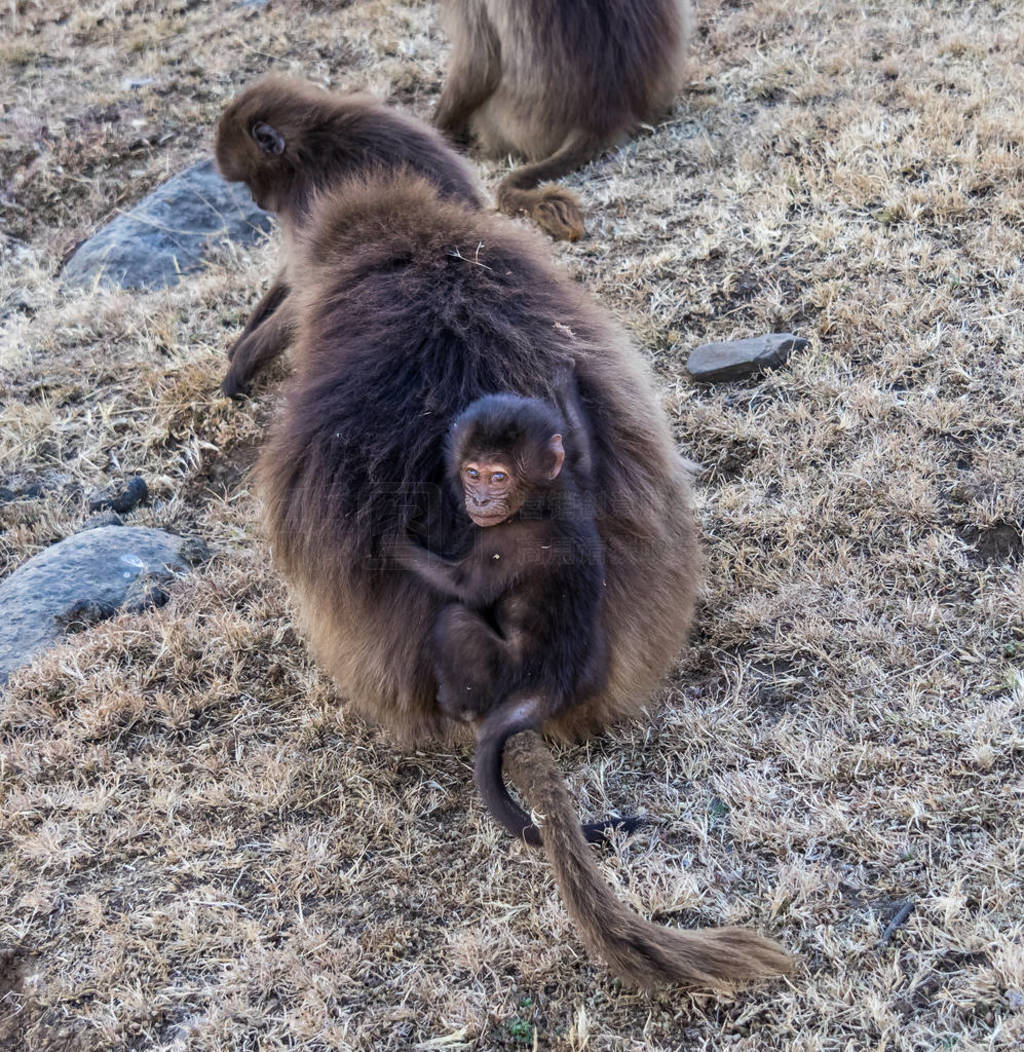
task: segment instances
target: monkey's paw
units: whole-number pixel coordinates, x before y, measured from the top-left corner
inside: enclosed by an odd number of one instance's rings
[[[224,395],[228,397],[237,400],[249,394],[248,382],[233,368],[230,368],[225,375],[221,385],[221,390]]]
[[[395,560],[404,566],[415,566],[418,555],[422,554],[422,550],[404,534],[386,537],[381,545],[382,554]]]

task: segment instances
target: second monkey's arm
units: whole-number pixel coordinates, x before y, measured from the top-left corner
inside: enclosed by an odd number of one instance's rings
[[[281,304],[290,291],[285,275],[283,270],[275,279],[271,286],[251,313],[242,331],[239,336],[227,351],[228,359],[232,360],[237,350],[247,337],[274,313]]]
[[[241,335],[229,351],[230,365],[222,383],[222,391],[230,397],[245,393],[251,380],[266,365],[285,351],[293,339],[297,321],[289,287],[283,280],[283,274],[274,284],[254,311]]]

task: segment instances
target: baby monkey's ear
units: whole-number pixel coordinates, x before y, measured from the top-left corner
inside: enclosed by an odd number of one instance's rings
[[[547,473],[547,478],[551,480],[555,479],[559,474],[564,463],[565,455],[561,434],[555,433],[548,441],[547,448],[553,459],[553,462]]]

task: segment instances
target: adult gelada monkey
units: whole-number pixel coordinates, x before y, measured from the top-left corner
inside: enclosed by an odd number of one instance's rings
[[[584,235],[584,221],[575,195],[562,187],[539,184],[561,177],[623,140],[641,123],[654,120],[669,107],[682,82],[691,18],[688,0],[444,0],[443,16],[454,46],[435,120],[438,127],[457,141],[475,137],[489,156],[519,155],[530,162],[507,176],[497,190],[498,209],[509,214],[527,213],[555,238],[574,241]]]
[[[408,173],[344,181],[324,193],[297,240],[292,273],[299,320],[288,396],[261,455],[258,471],[266,525],[277,564],[291,585],[299,620],[320,663],[329,671],[353,707],[415,745],[458,729],[439,707],[431,630],[446,599],[387,555],[389,539],[404,536],[450,560],[468,548],[474,527],[445,483],[445,445],[450,426],[464,408],[485,395],[505,392],[558,404],[568,372],[575,377],[580,417],[589,433],[593,490],[602,499],[595,520],[605,555],[604,624],[608,668],[603,686],[543,722],[542,731],[569,739],[600,730],[613,720],[637,713],[682,646],[691,618],[700,565],[688,481],[643,361],[616,325],[574,283],[550,267],[532,232],[438,195],[436,185]],[[680,930],[658,927],[626,909],[603,883],[552,755],[532,728],[509,740],[505,770],[540,822],[542,841],[568,910],[588,947],[627,981],[646,987],[670,980],[712,986],[786,971],[792,962],[777,944],[745,929]]]
[[[289,346],[296,324],[291,299],[290,256],[296,233],[308,219],[310,205],[316,193],[352,172],[409,168],[432,180],[441,194],[477,207],[483,204],[469,167],[434,130],[364,94],[333,94],[302,80],[271,75],[249,86],[225,108],[218,125],[215,150],[218,167],[226,180],[245,182],[258,206],[277,214],[284,233],[285,258],[281,272],[252,313],[241,334],[228,351],[230,365],[221,388],[231,398],[245,392],[254,375]]]

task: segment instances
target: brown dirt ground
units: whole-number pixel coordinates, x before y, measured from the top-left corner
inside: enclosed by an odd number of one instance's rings
[[[0,705],[0,1049],[50,1049],[1011,1049],[1024,1042],[1024,578],[1022,574],[1024,349],[1024,42],[1017,3],[950,0],[702,0],[691,83],[668,120],[572,178],[589,212],[589,238],[551,252],[631,327],[660,377],[681,448],[704,466],[698,499],[709,562],[696,637],[651,720],[561,754],[583,812],[641,808],[655,823],[603,856],[603,871],[634,908],[670,924],[749,923],[782,939],[804,962],[795,977],[725,996],[628,993],[581,953],[542,860],[497,832],[472,792],[467,752],[400,753],[349,714],[304,653],[256,526],[259,511],[245,471],[279,395],[278,375],[241,408],[216,396],[224,348],[272,271],[277,245],[225,253],[203,274],[168,292],[63,294],[54,278],[61,257],[98,224],[206,150],[219,108],[246,80],[273,68],[338,86],[362,85],[427,115],[437,97],[446,50],[432,3],[269,3],[264,9],[198,0],[10,0],[0,13],[0,484],[22,495],[0,505],[2,572],[75,529],[89,488],[137,471],[149,479],[154,501],[132,519],[206,537],[218,556],[157,611],[89,627],[15,676]],[[712,388],[694,386],[683,364],[696,343],[774,330],[806,334],[812,345],[770,378]],[[915,910],[883,940],[888,925],[908,900]],[[482,169],[492,188],[502,165]]]

